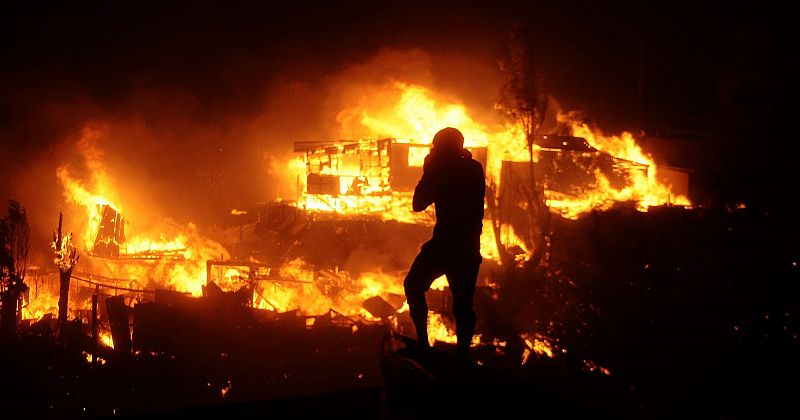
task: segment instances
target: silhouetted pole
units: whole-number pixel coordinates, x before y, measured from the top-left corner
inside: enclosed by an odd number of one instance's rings
[[[63,270],[59,266],[60,284],[58,306],[58,323],[59,327],[58,332],[59,340],[63,342],[65,330],[65,326],[67,319],[69,286],[72,269]],[[62,249],[63,241],[62,231],[63,215],[61,212],[59,218],[57,234],[56,247],[57,252]]]
[[[97,317],[98,303],[99,286],[100,285],[96,286],[94,294],[92,296],[92,311],[91,316],[92,338],[92,366],[95,366],[97,361],[98,341],[98,321]]]
[[[62,230],[63,214],[59,212],[59,219],[58,228],[54,235],[53,247],[55,252],[55,262],[59,269],[59,276],[60,284],[58,306],[58,333],[59,341],[64,344],[68,311],[68,302],[69,286],[72,272],[79,258],[74,247],[71,242],[71,233],[63,234]]]

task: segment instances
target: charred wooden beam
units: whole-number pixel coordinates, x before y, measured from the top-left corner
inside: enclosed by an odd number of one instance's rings
[[[129,325],[129,308],[124,301],[124,296],[116,296],[105,299],[108,314],[110,327],[115,351],[119,354],[129,354],[132,348],[131,341],[131,337]]]

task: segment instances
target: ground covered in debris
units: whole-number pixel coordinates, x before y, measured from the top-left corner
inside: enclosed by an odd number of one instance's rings
[[[296,315],[268,319],[225,312],[228,307],[210,298],[173,297],[139,308],[140,325],[134,327],[132,354],[123,356],[102,348],[103,362],[92,366],[87,360],[87,327],[74,325],[71,345],[65,349],[55,343],[50,328],[40,323],[24,329],[19,339],[0,343],[3,372],[1,393],[5,412],[36,417],[68,417],[129,415],[168,416],[208,413],[229,417],[245,417],[270,413],[348,415],[363,418],[419,418],[456,411],[500,414],[519,409],[532,414],[591,415],[595,417],[731,417],[774,414],[791,408],[800,366],[798,289],[800,285],[800,227],[792,218],[745,209],[695,210],[656,208],[645,214],[624,206],[573,220],[554,219],[552,248],[547,268],[498,270],[488,298],[476,300],[483,341],[473,349],[472,364],[456,365],[450,345],[440,343],[430,356],[398,351],[411,342],[381,323],[355,322],[331,313],[310,323]]]

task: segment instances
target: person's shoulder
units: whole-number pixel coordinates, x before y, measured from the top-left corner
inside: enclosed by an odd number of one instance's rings
[[[470,158],[467,163],[468,167],[472,171],[483,173],[483,167],[480,162],[472,158]]]

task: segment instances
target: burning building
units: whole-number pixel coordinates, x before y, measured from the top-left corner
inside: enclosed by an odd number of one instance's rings
[[[137,250],[127,242],[125,235],[125,218],[109,204],[99,204],[100,221],[97,227],[97,232],[89,255],[102,258],[135,259],[155,260],[168,259],[183,259],[186,248],[174,248],[152,249],[148,248]]]
[[[309,211],[328,212],[343,214],[364,214],[389,212],[396,204],[407,203],[413,190],[422,173],[422,164],[431,147],[427,144],[391,138],[386,139],[330,142],[296,142],[294,148],[295,152],[303,153],[302,158],[306,169],[305,186],[299,206]],[[468,147],[474,158],[485,166],[487,147]]]
[[[54,269],[31,270],[32,291],[25,297],[22,313],[30,330],[47,330],[61,308],[59,292],[69,291],[69,319],[75,336],[84,337],[86,358],[110,360],[116,356],[176,357],[185,361],[216,360],[238,350],[235,344],[256,341],[266,343],[238,353],[239,362],[269,371],[277,394],[291,388],[289,378],[303,371],[300,361],[290,361],[281,373],[259,351],[284,362],[295,356],[292,350],[273,343],[288,342],[309,358],[324,354],[328,368],[351,353],[360,359],[338,377],[339,384],[380,383],[378,372],[360,369],[369,357],[369,345],[389,330],[409,335],[413,331],[401,281],[420,244],[429,238],[435,218],[433,211],[411,212],[411,201],[433,133],[445,126],[457,127],[465,134],[466,147],[485,169],[488,197],[498,211],[488,211],[481,240],[481,268],[475,306],[482,323],[472,341],[474,347],[505,351],[488,324],[500,290],[496,274],[522,265],[535,249],[529,233],[527,199],[535,181],[543,186],[549,211],[568,222],[592,210],[603,210],[620,201],[634,202],[638,210],[667,203],[688,204],[687,199],[658,177],[663,172],[638,146],[631,135],[605,136],[565,113],[550,135],[537,137],[530,145],[518,124],[478,122],[464,104],[448,102],[424,86],[394,83],[376,91],[390,106],[372,108],[368,100],[341,111],[336,118],[343,128],[337,137],[357,140],[296,142],[287,166],[297,198],[229,212],[238,225],[227,230],[202,230],[191,223],[181,225],[158,216],[160,203],[136,208],[136,186],[113,181],[95,144],[103,130],[85,129],[78,145],[85,171],[63,164],[55,171],[66,204],[67,226],[76,229],[75,244],[81,257],[66,288]],[[446,279],[439,277],[429,291],[429,341],[445,346],[456,342]],[[531,357],[556,357],[559,344],[542,332],[528,333],[518,342],[523,365]],[[228,381],[210,382],[223,398],[231,391]]]
[[[302,171],[297,178],[298,200],[291,205],[285,202],[266,206],[251,230],[261,240],[233,255],[219,243],[199,233],[195,225],[155,224],[144,231],[134,220],[138,215],[123,211],[124,193],[108,176],[92,141],[102,133],[87,129],[78,145],[90,170],[87,179],[78,179],[66,165],[56,171],[66,200],[84,211],[73,223],[80,229],[76,240],[84,257],[74,275],[90,289],[98,286],[128,297],[128,303],[150,300],[155,289],[167,289],[196,297],[207,296],[210,289],[237,295],[235,300],[249,308],[277,313],[296,311],[302,317],[333,312],[374,322],[380,319],[364,307],[365,302],[378,296],[402,314],[402,277],[417,246],[425,240],[434,221],[432,212],[412,213],[410,203],[433,132],[444,126],[459,127],[466,136],[466,146],[485,169],[489,186],[500,206],[495,220],[484,224],[481,252],[486,262],[481,285],[490,284],[492,267],[501,264],[498,246],[516,247],[522,260],[533,246],[525,236],[525,189],[531,185],[529,166],[542,185],[551,212],[572,220],[593,209],[604,209],[620,201],[633,201],[640,210],[667,203],[688,204],[688,200],[656,177],[662,171],[639,149],[632,135],[604,136],[570,114],[561,114],[557,131],[571,134],[539,136],[530,150],[520,127],[509,123],[492,125],[475,120],[464,104],[447,102],[426,87],[395,82],[377,91],[389,108],[371,108],[368,102],[341,111],[336,120],[343,126],[342,137],[362,140],[295,142],[293,151],[300,158]],[[55,307],[54,293],[41,293],[26,306],[26,318],[38,318]],[[86,310],[91,292],[73,294],[74,310]],[[391,258],[369,253],[361,260],[378,262],[352,264],[358,251],[364,253],[365,243],[370,243],[370,252],[381,252]],[[435,340],[452,340],[452,332],[439,323]],[[403,250],[389,244],[390,238],[404,238]],[[435,288],[446,288],[443,278]],[[276,252],[263,252],[267,247],[277,248]],[[374,242],[373,237],[384,237],[384,242]],[[380,225],[389,220],[399,224]],[[246,236],[240,228],[240,240]]]

